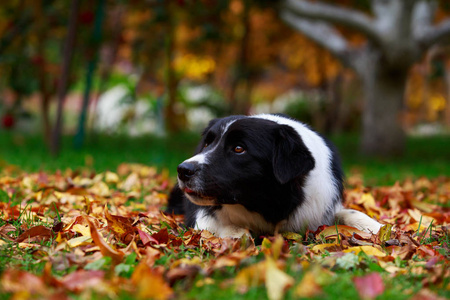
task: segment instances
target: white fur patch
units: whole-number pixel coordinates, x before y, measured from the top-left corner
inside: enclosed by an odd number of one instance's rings
[[[223,220],[221,218],[217,218],[212,215],[206,213],[205,209],[200,209],[197,213],[196,218],[196,222],[195,229],[202,230],[207,230],[219,237],[226,238],[224,237],[239,238],[245,235],[250,235],[249,231],[245,228],[233,224],[227,223],[223,223]]]
[[[363,231],[376,234],[383,225],[374,220],[367,215],[361,212],[351,209],[344,209],[337,213],[335,217],[338,223],[356,228]]]

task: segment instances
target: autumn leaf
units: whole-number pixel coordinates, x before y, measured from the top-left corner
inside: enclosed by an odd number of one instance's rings
[[[311,272],[307,272],[303,277],[299,284],[296,286],[295,290],[295,294],[297,297],[306,298],[311,298],[316,297],[322,294],[323,292],[322,288],[320,286],[316,281],[316,275]]]
[[[353,234],[357,234],[360,238],[365,239],[369,239],[371,236],[371,234],[352,227],[344,225],[336,225],[334,226],[329,226],[317,234],[317,238],[323,237],[327,239],[331,237],[337,237],[338,233],[351,237]]]
[[[354,277],[353,281],[358,292],[362,300],[363,299],[373,299],[384,292],[385,286],[381,277],[378,273],[372,273],[361,277]]]
[[[265,268],[265,280],[268,298],[271,300],[278,300],[282,299],[286,290],[291,287],[294,283],[294,279],[279,269],[276,265],[275,261],[270,257],[266,257]]]
[[[168,299],[173,293],[172,289],[169,286],[164,280],[161,272],[155,269],[152,269],[144,263],[140,263],[136,268],[133,273],[131,280],[137,288],[136,294],[139,299],[162,299],[160,300]]]
[[[95,244],[99,247],[102,254],[102,255],[111,257],[115,263],[120,263],[124,255],[120,252],[115,250],[105,242],[103,238],[99,233],[95,225],[86,217],[86,219],[89,225],[90,229],[91,236]]]
[[[9,174],[9,167],[0,171],[0,190],[5,191],[5,201],[0,201],[0,213],[4,222],[0,228],[0,252],[9,254],[2,257],[0,284],[5,292],[11,293],[13,298],[30,297],[52,298],[94,294],[110,298],[125,294],[133,298],[171,299],[187,297],[187,290],[193,287],[200,293],[217,289],[233,289],[240,294],[254,289],[264,289],[269,299],[282,299],[288,295],[294,297],[327,297],[330,289],[342,273],[352,275],[341,277],[355,286],[362,298],[371,299],[383,294],[384,284],[377,273],[351,278],[353,273],[364,274],[368,270],[389,274],[389,280],[402,287],[403,277],[420,276],[422,286],[434,290],[428,294],[424,288],[417,295],[436,295],[445,292],[444,284],[450,275],[448,268],[450,210],[446,205],[450,190],[450,181],[444,178],[418,181],[411,180],[391,186],[364,187],[360,181],[355,188],[347,191],[345,200],[348,207],[376,215],[387,225],[375,236],[344,225],[320,226],[317,232],[308,232],[303,236],[294,232],[262,237],[260,246],[250,236],[240,239],[220,238],[205,230],[201,231],[183,227],[183,216],[171,216],[160,212],[167,205],[167,195],[171,187],[167,175],[159,174],[152,167],[122,164],[116,172],[96,174],[90,171],[70,171],[55,173],[25,173],[14,169],[15,175]],[[15,270],[45,263],[45,268],[28,272]],[[30,203],[25,212],[17,203]],[[14,193],[17,200],[13,206],[10,200]],[[22,286],[24,281],[30,281],[29,287]],[[411,289],[411,298],[417,297]],[[134,201],[138,197],[143,201]]]
[[[19,243],[25,241],[31,242],[32,241],[41,241],[51,239],[54,235],[53,231],[50,229],[44,226],[40,225],[38,225],[27,230],[20,235],[15,241]]]
[[[385,257],[386,255],[385,253],[378,249],[372,246],[360,246],[356,247],[351,247],[347,249],[346,249],[342,251],[346,253],[350,253],[352,252],[356,254],[363,252],[368,255],[370,255],[378,257]]]

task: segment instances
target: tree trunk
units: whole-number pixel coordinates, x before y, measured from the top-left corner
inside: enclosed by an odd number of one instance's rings
[[[167,1],[166,8],[168,11],[167,32],[165,43],[165,52],[166,80],[166,86],[167,104],[165,108],[165,118],[166,126],[169,132],[178,132],[185,128],[183,118],[185,118],[184,114],[182,115],[176,110],[178,81],[174,64],[175,46],[175,24],[174,15],[172,12],[171,4]]]
[[[402,126],[401,117],[408,70],[410,68],[405,68],[400,72],[398,67],[397,69],[389,68],[379,55],[373,55],[370,60],[366,64],[362,76],[365,99],[363,114],[362,152],[366,155],[398,155],[402,153],[404,149],[405,139],[405,133]]]
[[[249,72],[248,61],[249,36],[250,32],[250,0],[244,0],[243,3],[244,7],[242,15],[242,22],[243,32],[239,42],[239,51],[234,72],[232,72],[232,76],[229,93],[228,95],[230,107],[230,112],[233,114],[247,114],[250,106],[250,100],[252,85]],[[245,85],[242,92],[240,92],[239,87],[244,84]]]
[[[80,5],[80,0],[72,0],[67,35],[64,44],[63,63],[62,61],[61,76],[58,85],[57,97],[58,101],[56,120],[52,135],[51,146],[51,155],[56,156],[59,154],[60,144],[63,122],[63,108],[68,86],[71,64],[77,31],[77,18]]]
[[[87,65],[86,82],[83,98],[82,106],[81,110],[78,124],[78,128],[74,140],[74,145],[76,149],[80,149],[84,143],[85,137],[86,125],[86,121],[88,117],[89,105],[92,87],[93,83],[93,79],[97,65],[98,59],[98,53],[102,37],[102,29],[105,1],[103,0],[99,0],[97,3],[97,7],[96,11],[95,22],[91,40],[90,42],[92,49],[91,48],[90,58]]]

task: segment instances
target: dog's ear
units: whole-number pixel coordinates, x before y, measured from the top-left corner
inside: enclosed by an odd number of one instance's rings
[[[277,136],[274,147],[273,166],[274,175],[281,184],[284,184],[300,176],[305,175],[315,167],[315,161],[311,153],[303,142],[300,136],[292,127],[286,125],[282,125],[277,128]]]

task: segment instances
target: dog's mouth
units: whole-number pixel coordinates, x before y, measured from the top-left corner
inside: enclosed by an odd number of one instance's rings
[[[192,189],[188,187],[183,187],[182,189],[183,191],[191,202],[197,205],[204,206],[210,206],[219,205],[216,198],[214,197],[204,195],[199,192]]]

